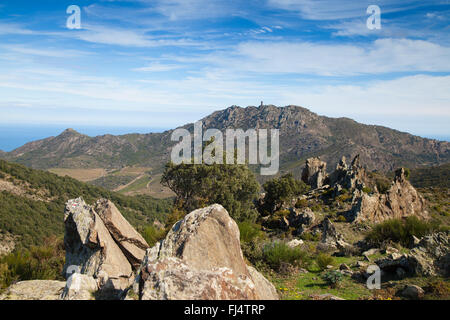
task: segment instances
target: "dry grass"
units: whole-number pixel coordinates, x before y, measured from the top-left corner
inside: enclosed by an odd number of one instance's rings
[[[56,174],[60,176],[68,176],[83,182],[91,181],[99,178],[106,175],[107,171],[106,170],[102,168],[84,169],[75,169],[57,168],[53,168],[48,170],[49,171]]]

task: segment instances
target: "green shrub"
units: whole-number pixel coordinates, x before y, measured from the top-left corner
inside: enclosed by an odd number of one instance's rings
[[[409,180],[411,173],[410,169],[408,168],[404,168],[405,176],[405,178]]]
[[[338,287],[341,282],[343,278],[343,275],[339,272],[335,270],[334,270],[326,272],[323,276],[323,278],[326,282],[329,285],[333,288],[334,288]]]
[[[347,221],[344,215],[339,215],[336,220],[338,222],[345,222]]]
[[[308,200],[306,199],[299,199],[296,201],[295,208],[304,208],[308,206]]]
[[[283,264],[298,265],[305,266],[309,264],[310,259],[306,252],[297,247],[293,248],[289,247],[287,244],[280,242],[273,242],[275,243],[266,244],[263,249],[263,257],[265,262],[274,270],[279,270]]]
[[[362,190],[364,193],[370,194],[372,192],[371,188],[367,187],[363,187]]]
[[[439,231],[441,229],[438,223],[421,220],[415,216],[410,216],[405,219],[390,219],[378,224],[370,231],[366,237],[366,239],[373,244],[378,245],[390,241],[398,243],[404,246],[408,246],[413,235],[419,238],[431,233],[435,231]]]
[[[263,231],[262,233],[261,228],[258,224],[248,221],[244,221],[239,223],[238,224],[238,225],[240,233],[240,238],[241,242],[247,243],[253,241],[254,241],[263,237]]]
[[[317,265],[321,271],[326,269],[328,265],[332,265],[334,262],[334,261],[333,257],[328,254],[322,252],[317,255],[316,260]]]
[[[144,238],[150,247],[154,246],[157,242],[165,238],[166,234],[166,230],[162,229],[157,229],[156,227],[152,226],[148,226],[146,227],[145,227],[142,233],[143,238]]]
[[[379,193],[384,194],[390,189],[391,183],[387,178],[383,179],[381,178],[377,178],[375,182],[377,189]]]
[[[166,164],[161,180],[161,184],[170,188],[176,195],[176,201],[181,208],[187,212],[216,203],[221,204],[229,213],[232,218],[237,221],[251,220],[256,219],[257,213],[253,202],[257,197],[260,190],[260,186],[255,177],[254,173],[249,169],[247,165],[207,164],[175,164],[171,162]]]
[[[45,246],[33,246],[29,249],[18,249],[0,259],[0,288],[4,288],[10,286],[13,282],[28,280],[63,280],[61,273],[65,259],[65,254],[62,239],[56,238],[48,238]]]
[[[302,194],[308,191],[309,187],[302,181],[294,179],[293,175],[289,173],[281,177],[270,180],[264,183],[263,187],[266,192],[265,199],[265,204],[268,208],[272,208],[281,204],[285,201],[291,198]]]
[[[281,217],[287,217],[290,213],[290,211],[288,210],[279,210],[275,212],[274,215],[274,216]]]
[[[314,233],[316,234],[309,232],[303,232],[300,237],[302,240],[309,241],[319,241],[320,239],[321,238],[319,233]]]
[[[241,242],[241,246],[244,257],[253,265],[258,268],[261,268],[261,266],[265,266],[265,263],[263,253],[263,247],[260,241],[251,241],[249,242]]]

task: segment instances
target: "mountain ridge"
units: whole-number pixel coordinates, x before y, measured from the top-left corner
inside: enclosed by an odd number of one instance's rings
[[[382,126],[361,124],[352,119],[344,117],[336,118],[319,115],[303,107],[291,105],[283,107],[277,107],[273,105],[264,105],[258,107],[252,106],[246,107],[232,106],[222,110],[216,111],[202,119],[204,129],[215,128],[222,130],[230,128],[250,129],[273,128],[280,129],[280,155],[281,169],[285,171],[298,171],[306,159],[313,156],[319,156],[332,166],[337,163],[342,155],[352,159],[358,153],[370,169],[390,171],[400,166],[405,166],[413,168],[420,166],[439,165],[450,161],[450,142],[424,138]],[[169,159],[171,147],[176,143],[169,140],[173,129],[158,133],[114,135],[109,134],[92,137],[79,133],[72,129],[67,129],[57,136],[30,142],[10,152],[0,154],[3,158],[35,168],[46,169],[57,167],[68,168],[90,168],[99,167],[112,169],[133,165],[151,166],[159,173]],[[193,131],[193,122],[180,127]]]

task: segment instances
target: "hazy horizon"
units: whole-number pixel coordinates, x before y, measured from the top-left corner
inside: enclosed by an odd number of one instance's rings
[[[9,152],[29,142],[38,140],[61,134],[64,130],[71,128],[78,132],[92,137],[106,134],[119,135],[137,133],[141,134],[162,132],[168,130],[174,129],[185,124],[192,123],[201,119],[194,119],[194,120],[181,123],[175,127],[162,127],[138,126],[101,126],[77,124],[63,124],[59,125],[47,124],[35,125],[37,124],[4,124],[0,123],[0,150]],[[445,135],[421,133],[416,133],[376,123],[366,123],[353,119],[364,124],[385,126],[392,129],[408,133],[425,138],[450,142],[450,135]]]

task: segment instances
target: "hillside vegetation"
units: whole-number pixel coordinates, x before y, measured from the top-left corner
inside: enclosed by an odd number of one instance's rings
[[[84,183],[69,177],[61,177],[45,171],[30,169],[20,165],[0,160],[0,232],[7,232],[11,234],[20,236],[20,244],[27,246],[41,244],[44,238],[52,235],[62,236],[64,230],[63,215],[65,202],[72,198],[83,197],[87,203],[92,203],[99,198],[106,198],[115,203],[129,222],[139,230],[143,230],[147,225],[152,224],[154,220],[164,221],[167,213],[173,204],[171,199],[161,200],[143,195],[132,197],[123,195],[95,186]]]
[[[420,188],[433,187],[450,188],[450,163],[448,163],[440,166],[424,167],[413,169],[411,171],[410,180],[412,184],[416,187]]]

